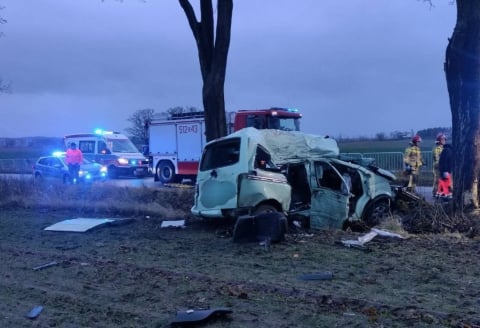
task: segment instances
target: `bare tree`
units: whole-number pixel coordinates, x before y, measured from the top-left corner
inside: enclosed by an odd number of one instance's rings
[[[197,44],[200,65],[203,83],[202,93],[203,103],[205,114],[206,136],[207,141],[208,141],[227,135],[225,111],[224,86],[228,53],[230,41],[231,28],[233,5],[233,0],[217,0],[217,23],[215,33],[214,32],[214,14],[212,0],[200,0],[201,20],[197,21],[194,10],[188,0],[178,0],[184,11]]]
[[[145,122],[151,120],[154,114],[154,109],[148,109],[140,109],[136,111],[127,119],[131,124],[131,126],[125,129],[125,130],[134,144],[141,149],[141,147],[148,144],[148,137],[147,132],[145,126]]]
[[[5,83],[1,77],[0,79],[0,93],[10,93],[11,91],[11,84],[6,82]]]
[[[5,82],[1,77],[0,80],[0,93],[4,93],[9,92],[11,91],[10,84],[10,83]],[[5,24],[7,21],[1,15],[0,18],[0,24]],[[2,10],[6,7],[3,6],[0,6],[0,10]],[[0,31],[0,37],[4,36],[3,35],[3,32]]]
[[[452,36],[449,41],[446,51],[446,57],[444,66],[452,116],[452,138],[455,157],[453,172],[454,194],[454,207],[457,213],[463,209],[463,199],[466,191],[472,191],[472,200],[475,208],[479,208],[478,189],[478,181],[480,173],[480,123],[479,119],[480,103],[480,1],[462,0],[457,0],[457,21]]]

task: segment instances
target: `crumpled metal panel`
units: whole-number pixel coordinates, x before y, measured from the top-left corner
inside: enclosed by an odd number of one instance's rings
[[[282,211],[286,211],[290,208],[291,194],[291,187],[287,182],[283,174],[277,173],[270,173],[264,176],[246,175],[242,175],[240,179],[240,190],[238,203],[239,207],[254,207],[267,200],[274,200],[282,206]]]
[[[342,228],[343,222],[347,219],[348,213],[348,196],[339,194],[325,188],[319,188],[314,191],[310,212],[310,224],[312,229],[335,229]]]
[[[215,179],[211,179],[204,182],[201,186],[200,199],[199,197],[200,207],[202,208],[209,209],[218,207],[231,208],[236,208],[236,186],[234,181],[228,180]]]

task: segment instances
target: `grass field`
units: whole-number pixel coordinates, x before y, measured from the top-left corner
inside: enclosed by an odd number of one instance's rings
[[[246,243],[233,242],[233,224],[226,221],[204,220],[192,217],[189,210],[193,197],[193,189],[112,187],[104,184],[94,185],[32,184],[27,181],[0,178],[0,278],[0,327],[171,327],[178,311],[194,312],[203,309],[227,308],[232,311],[229,315],[212,318],[198,327],[219,328],[247,328],[270,327],[286,328],[339,327],[480,327],[478,308],[480,297],[477,253],[479,248],[479,237],[459,233],[431,234],[411,234],[398,225],[401,221],[432,213],[427,222],[439,219],[443,207],[428,211],[422,206],[419,210],[393,216],[382,229],[398,233],[407,238],[375,237],[362,248],[344,247],[341,241],[358,240],[366,234],[340,230],[305,230],[290,224],[284,240],[269,244],[261,238],[256,242]],[[50,225],[77,217],[116,220],[111,224],[103,225],[83,233],[44,230]],[[41,305],[43,312],[34,320],[25,317],[32,308]],[[163,221],[184,219],[184,227],[163,227]],[[314,278],[325,273],[328,278],[322,280]]]
[[[401,140],[363,140],[357,141],[339,142],[340,152],[359,153],[382,152],[403,152],[409,143],[409,139],[405,139]],[[434,145],[434,140],[424,140],[421,144],[421,149],[425,151],[431,151]]]
[[[61,148],[57,148],[50,146],[45,147],[27,148],[26,147],[4,148],[0,148],[0,159],[21,159],[30,158],[28,159],[37,158],[43,156],[49,155],[55,151],[65,150]]]

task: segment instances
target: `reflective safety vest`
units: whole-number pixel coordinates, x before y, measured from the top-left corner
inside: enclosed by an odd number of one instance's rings
[[[404,163],[409,165],[414,169],[418,168],[423,165],[423,162],[420,149],[418,146],[412,145],[405,150],[404,159]]]
[[[440,156],[441,153],[443,149],[443,145],[442,144],[438,144],[432,149],[433,161],[433,167],[434,169],[438,169],[439,162]]]

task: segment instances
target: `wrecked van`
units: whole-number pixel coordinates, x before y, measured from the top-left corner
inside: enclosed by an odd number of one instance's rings
[[[390,172],[365,163],[341,159],[336,141],[331,138],[302,133],[276,130],[259,130],[252,128],[246,128],[227,136],[210,142],[204,148],[198,171],[194,203],[191,211],[194,215],[206,218],[237,218],[244,215],[257,215],[264,212],[282,212],[290,219],[300,219],[309,223],[310,227],[319,229],[344,228],[348,222],[362,220],[368,225],[373,226],[389,215],[395,194],[389,183],[395,179],[395,175]]]

